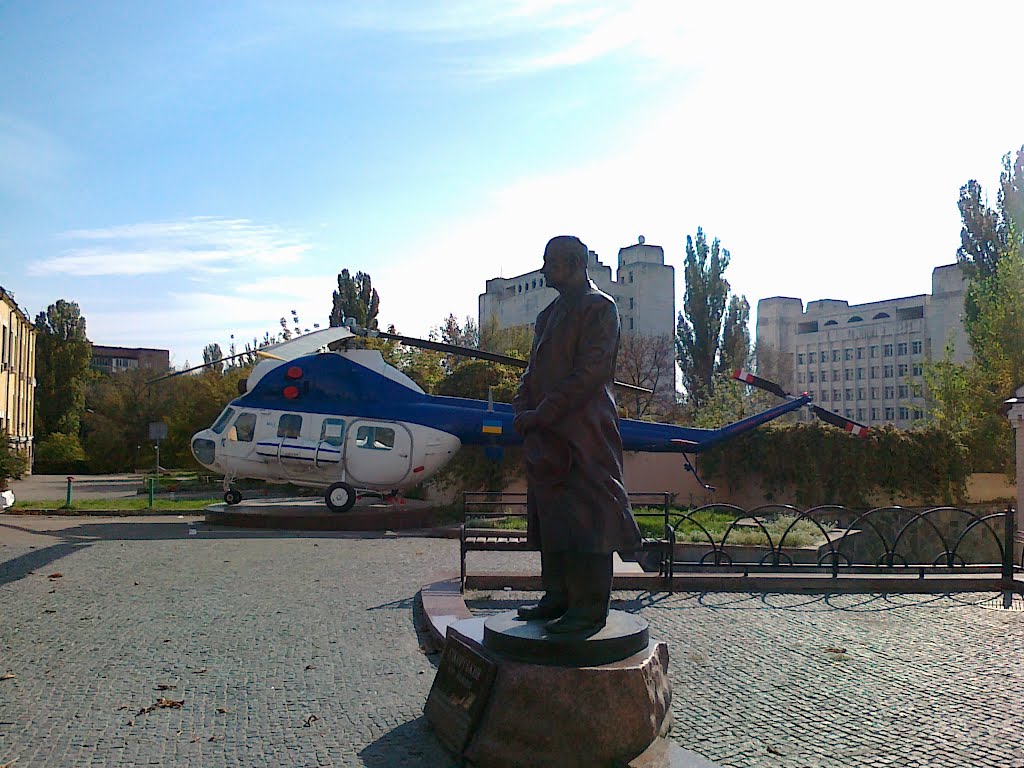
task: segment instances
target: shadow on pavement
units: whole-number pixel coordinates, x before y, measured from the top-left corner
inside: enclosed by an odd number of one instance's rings
[[[290,531],[212,526],[196,520],[176,519],[177,520],[145,521],[83,522],[49,530],[7,521],[0,522],[0,538],[5,530],[28,535],[53,542],[42,546],[30,546],[30,551],[15,557],[0,561],[0,586],[19,580],[33,572],[47,567],[69,554],[98,542],[179,540],[187,538],[205,539],[328,538],[386,538],[383,532]]]
[[[389,768],[393,766],[422,766],[426,768],[454,767],[459,764],[439,743],[427,723],[426,716],[422,716],[401,725],[377,739],[358,753],[365,766],[379,766]]]

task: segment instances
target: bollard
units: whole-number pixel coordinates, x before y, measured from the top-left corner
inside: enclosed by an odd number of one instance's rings
[[[154,503],[154,488],[156,479],[152,477],[147,479],[149,480],[148,486],[149,484],[148,503],[149,509],[153,509]]]
[[[72,500],[72,485],[74,478],[71,476],[67,476],[67,483],[66,498],[65,507],[70,508]]]

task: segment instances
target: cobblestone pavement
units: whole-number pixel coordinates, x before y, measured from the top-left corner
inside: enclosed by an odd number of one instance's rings
[[[0,725],[0,765],[16,759],[15,768],[98,766],[450,766],[421,716],[437,658],[421,652],[414,600],[418,588],[433,572],[458,566],[456,541],[407,537],[259,532],[212,528],[180,518],[61,520],[0,515],[0,677]],[[650,621],[653,635],[669,642],[674,698],[673,739],[725,766],[832,767],[862,766],[1024,768],[1024,610],[994,610],[991,596],[759,596],[716,594],[620,594],[619,607],[639,611]],[[499,569],[536,561],[520,554],[477,553],[478,565]],[[518,603],[519,594],[474,594],[473,608],[486,612]],[[148,711],[161,697],[184,705]]]

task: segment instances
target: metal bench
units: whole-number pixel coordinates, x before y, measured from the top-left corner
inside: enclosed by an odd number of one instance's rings
[[[465,590],[467,572],[466,557],[469,551],[529,551],[533,548],[527,542],[526,519],[527,493],[516,493],[463,492],[464,519],[460,527],[460,589]],[[659,575],[665,578],[667,588],[671,590],[671,575],[674,546],[674,531],[669,522],[671,494],[666,492],[634,492],[628,494],[632,506],[656,506],[660,508],[657,513],[642,513],[638,516],[659,518],[662,522],[664,532],[661,538],[644,540],[637,552],[654,551],[659,553]],[[523,520],[522,527],[501,528],[497,526],[512,520]]]

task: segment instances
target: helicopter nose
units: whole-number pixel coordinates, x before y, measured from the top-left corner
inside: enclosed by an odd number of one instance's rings
[[[215,460],[215,444],[212,440],[197,436],[193,440],[191,446],[193,454],[197,461],[205,466],[211,466]]]

